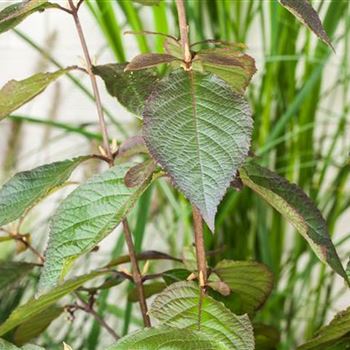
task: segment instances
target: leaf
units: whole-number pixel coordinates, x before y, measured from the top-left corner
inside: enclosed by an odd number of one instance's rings
[[[160,327],[158,328],[148,328],[130,334],[120,340],[114,345],[108,348],[108,350],[149,350],[153,349],[162,350],[230,350],[221,343],[215,341],[205,334],[201,332],[181,329],[182,330],[165,327]]]
[[[20,325],[38,315],[47,309],[54,304],[60,299],[66,295],[74,291],[80,287],[85,283],[107,272],[103,271],[99,272],[94,272],[72,279],[68,280],[63,284],[55,288],[48,293],[42,295],[36,299],[34,298],[31,299],[25,304],[16,308],[11,314],[9,318],[0,326],[0,336],[1,336]]]
[[[135,56],[130,63],[125,67],[125,71],[132,71],[141,70],[159,65],[159,64],[170,63],[176,60],[178,60],[177,58],[173,56],[168,54],[152,53],[146,53]]]
[[[50,73],[39,73],[32,76],[26,79],[18,81],[16,80],[12,80],[8,82],[4,85],[0,91],[0,121],[8,115],[23,105],[31,100],[42,92],[46,89],[48,85],[73,68],[66,68]]]
[[[165,40],[163,45],[165,50],[167,54],[171,55],[179,59],[179,61],[180,63],[183,58],[183,52],[182,47],[180,41],[170,37],[167,37]]]
[[[13,28],[23,21],[26,17],[33,13],[45,10],[47,8],[54,8],[58,6],[54,3],[50,3],[46,0],[30,0],[28,1],[24,1],[13,4],[3,9],[0,13],[0,34],[9,30]]]
[[[53,305],[48,308],[39,314],[22,323],[16,330],[14,334],[13,339],[14,343],[19,346],[24,344],[35,338],[45,331],[47,327],[51,324],[51,322],[60,316],[63,312],[63,308]]]
[[[349,283],[349,281],[333,244],[330,238],[327,225],[322,215],[310,198],[297,186],[288,182],[288,181],[277,174],[265,168],[260,166],[253,161],[248,161],[240,170],[240,176],[244,184],[249,187],[263,198],[267,202],[284,216],[307,241],[321,261],[325,262]]]
[[[138,164],[128,170],[125,176],[124,180],[125,184],[128,188],[132,188],[133,187],[138,186],[143,183],[146,179],[150,177],[155,170],[156,169],[156,165],[153,160],[148,160],[146,161]]]
[[[197,270],[198,266],[197,263],[197,259],[195,247],[192,244],[191,246],[187,246],[183,247],[182,254],[182,261],[186,268],[188,270],[192,272]]]
[[[254,327],[254,331],[256,342],[256,349],[261,350],[276,350],[280,341],[280,334],[278,330],[276,328],[262,324],[255,324]]]
[[[254,343],[253,328],[247,315],[239,316],[233,314],[222,304],[209,296],[205,295],[201,303],[200,322],[198,310],[200,299],[199,287],[193,282],[178,282],[169,286],[160,294],[155,299],[148,313],[166,326],[190,330],[195,330],[199,329],[214,341],[220,342],[230,349],[245,350],[254,349]]]
[[[167,285],[163,282],[155,282],[151,283],[142,285],[144,286],[145,297],[148,298],[163,291],[166,286]],[[139,300],[137,288],[132,288],[128,294],[128,301],[133,302],[138,302]]]
[[[0,349],[3,350],[17,350],[20,349],[16,346],[8,342],[3,339],[0,338]]]
[[[21,350],[19,349],[26,350],[46,350],[43,348],[35,345],[29,344],[26,345],[21,348],[19,348],[13,344],[10,343],[0,338],[0,349],[3,350]]]
[[[31,170],[18,173],[9,180],[0,190],[0,226],[7,224],[19,218],[24,213],[27,208],[30,208],[47,195],[50,191],[63,184],[68,179],[75,168],[82,162],[90,158],[89,156],[82,156],[70,160],[66,160],[40,166]]]
[[[309,1],[305,0],[279,0],[280,4],[293,14],[299,21],[305,25],[311,30],[326,44],[334,50],[331,42],[327,34],[324,29],[321,21],[317,13],[313,8]]]
[[[31,271],[35,266],[35,264],[28,263],[24,262],[6,261],[0,261],[0,290],[11,287],[15,283],[19,281]]]
[[[162,252],[156,251],[151,251],[153,250],[149,251],[144,251],[138,254],[136,254],[136,257],[138,261],[143,260],[169,260],[178,261],[180,260],[167,254]],[[120,264],[129,263],[130,261],[130,256],[128,255],[123,255],[125,256],[120,256],[110,261],[105,267],[108,268],[120,265]]]
[[[305,343],[297,348],[299,350],[325,350],[329,347],[334,344],[343,337],[350,332],[350,308],[349,308],[337,314],[331,322],[326,326],[320,329],[315,336],[315,337]]]
[[[146,147],[142,136],[134,136],[127,139],[119,146],[117,154],[116,162],[122,162],[128,160],[133,156],[143,153],[148,154],[148,151]]]
[[[240,299],[240,306],[243,313],[250,313],[258,309],[263,305],[270,294],[273,286],[273,276],[272,274],[265,265],[251,261],[240,261],[224,260],[219,262],[213,270],[220,278],[224,282],[229,286],[233,293],[239,295]]]
[[[113,271],[113,272],[110,276],[105,279],[106,280],[96,287],[90,289],[91,292],[93,290],[97,292],[100,290],[107,289],[109,289],[120,284],[126,280],[128,276],[123,273],[118,271]]]
[[[173,269],[163,272],[162,276],[164,280],[167,285],[171,285],[173,283],[181,281],[186,281],[191,272],[185,269],[181,269],[179,268],[177,269]]]
[[[214,231],[214,221],[217,207],[225,193],[237,169],[247,156],[250,145],[252,126],[251,112],[247,103],[243,97],[233,93],[228,84],[214,75],[190,71],[186,73],[182,68],[175,71],[157,85],[147,101],[143,115],[144,119],[143,132],[145,142],[153,158],[167,171],[174,183],[199,210],[212,231]]]
[[[117,165],[102,173],[95,176],[77,188],[62,202],[52,220],[50,227],[50,234],[44,267],[40,279],[39,292],[54,287],[60,279],[62,279],[75,259],[84,253],[88,252],[113,230],[127,214],[140,196],[150,183],[150,177],[146,179],[138,187],[127,188],[124,183],[125,174],[130,168],[131,164],[127,164]]]
[[[203,49],[196,54],[193,63],[193,67],[202,71],[211,72],[227,82],[235,92],[240,93],[244,92],[256,70],[255,61],[252,57],[234,48],[213,48],[211,49]]]
[[[208,286],[219,293],[224,296],[227,296],[231,294],[231,290],[229,286],[224,282],[220,281],[212,281],[208,283]]]
[[[128,110],[138,116],[142,114],[145,102],[153,89],[158,79],[156,73],[152,70],[144,70],[133,72],[126,72],[124,71],[127,64],[107,64],[93,67],[93,72],[104,80],[108,93],[117,98],[120,103]]]

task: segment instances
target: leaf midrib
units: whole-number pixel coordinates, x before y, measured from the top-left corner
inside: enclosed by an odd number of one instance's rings
[[[190,84],[190,93],[192,102],[192,106],[193,114],[192,112],[194,126],[195,130],[196,150],[200,168],[200,181],[202,189],[203,197],[205,205],[207,212],[207,202],[205,192],[204,184],[202,174],[204,174],[203,170],[202,161],[200,153],[200,145],[198,129],[197,115],[197,111],[196,106],[197,102],[195,94],[195,87],[194,76],[193,71],[189,71],[188,73]]]

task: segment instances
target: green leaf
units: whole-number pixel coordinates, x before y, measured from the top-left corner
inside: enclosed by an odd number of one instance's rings
[[[175,38],[169,37],[167,37],[164,42],[163,47],[164,45],[164,49],[168,54],[173,56],[181,60],[183,59],[183,52],[180,40],[175,40]]]
[[[48,308],[42,312],[31,318],[25,322],[22,323],[16,330],[13,336],[13,340],[16,345],[20,346],[26,343],[35,338],[45,331],[47,327],[51,324],[51,322],[60,316],[63,312],[63,308],[55,305]]]
[[[72,279],[68,280],[63,284],[55,288],[48,293],[44,294],[37,298],[32,298],[25,304],[16,308],[11,314],[9,318],[0,326],[0,336],[1,336],[25,322],[40,314],[54,304],[60,299],[66,295],[74,291],[80,287],[85,283],[107,272],[103,271],[99,272],[95,272]]]
[[[3,339],[0,338],[0,349],[3,350],[17,350],[20,349],[16,346],[8,342]]]
[[[4,85],[0,91],[0,120],[4,119],[8,115],[23,105],[31,100],[42,92],[46,89],[48,85],[73,68],[67,68],[65,69],[61,69],[55,72],[49,73],[39,73],[32,76],[26,79],[18,81],[16,80],[12,80],[8,82]]]
[[[163,282],[155,282],[148,284],[144,284],[144,289],[145,297],[148,298],[163,291],[166,286],[167,285]],[[128,294],[128,301],[133,302],[138,302],[139,300],[137,288],[136,287],[132,289],[131,289],[129,293]]]
[[[169,54],[151,53],[146,53],[135,56],[130,63],[125,67],[125,71],[133,71],[140,70],[153,67],[162,64],[166,63],[170,63],[176,60],[178,60],[179,59]]]
[[[256,70],[255,61],[252,57],[234,48],[213,48],[211,49],[203,49],[196,54],[193,63],[194,69],[210,72],[218,76],[227,82],[235,92],[240,93],[244,92]]]
[[[346,335],[350,332],[350,308],[349,308],[337,314],[331,322],[326,326],[320,329],[315,336],[315,337],[305,343],[297,348],[299,350],[325,350],[339,341]]]
[[[199,210],[212,231],[214,231],[214,221],[217,207],[225,193],[235,173],[246,157],[249,151],[252,128],[251,112],[247,103],[243,97],[233,93],[229,85],[214,75],[190,71],[186,73],[182,68],[174,72],[160,82],[155,88],[147,101],[143,115],[144,119],[143,132],[145,142],[154,159],[168,172],[174,183]]]
[[[75,168],[82,162],[90,158],[89,156],[83,156],[68,160],[56,162],[37,167],[31,170],[18,173],[9,180],[0,190],[0,226],[7,224],[19,218],[24,213],[27,208],[30,208],[47,195],[51,191],[64,183],[68,179]]]
[[[222,304],[209,296],[205,295],[200,304],[200,295],[199,288],[194,282],[179,282],[172,284],[156,297],[148,313],[158,320],[164,325],[171,327],[185,329],[194,331],[198,329],[210,337],[214,341],[220,342],[225,345],[228,349],[246,350],[254,349],[254,343],[253,328],[247,315],[239,316],[233,314]],[[199,306],[201,303],[201,308],[199,314]]]
[[[269,296],[273,286],[273,276],[272,274],[265,265],[251,261],[239,261],[223,260],[217,264],[213,271],[219,276],[221,280],[229,286],[233,293],[237,294],[240,298],[240,306],[243,313],[250,313],[261,307]]]
[[[166,271],[162,274],[162,276],[164,280],[167,285],[171,285],[173,283],[181,281],[186,281],[186,279],[190,276],[191,272],[185,269],[183,269],[177,268],[179,269],[173,269]]]
[[[254,327],[254,331],[256,343],[256,349],[259,350],[276,350],[280,341],[280,334],[278,330],[276,328],[262,324],[255,324]]]
[[[157,328],[148,328],[132,333],[118,341],[116,344],[108,348],[108,350],[149,350],[153,349],[162,350],[227,350],[231,349],[221,343],[215,341],[205,334],[201,332],[188,330],[163,327]]]
[[[19,349],[26,350],[46,350],[43,348],[35,345],[29,344],[26,345],[21,348],[19,348],[13,344],[10,343],[0,338],[0,350],[21,350]]]
[[[128,64],[107,64],[93,67],[93,72],[104,80],[108,93],[117,99],[127,110],[140,117],[143,111],[145,102],[157,82],[158,78],[154,70],[144,70],[132,72],[126,72],[125,69]]]
[[[334,50],[331,42],[327,34],[324,29],[320,19],[317,13],[312,6],[308,0],[279,0],[282,6],[291,12],[299,21],[305,25],[311,30],[326,44]]]
[[[330,238],[327,225],[320,212],[310,198],[297,186],[288,182],[288,181],[277,174],[265,168],[260,166],[253,161],[248,161],[240,170],[240,176],[244,184],[249,187],[258,194],[285,217],[307,241],[321,261],[325,262],[349,283],[348,279],[334,246]]]
[[[54,8],[58,6],[56,4],[50,3],[46,0],[31,0],[27,1],[24,1],[12,4],[4,9],[0,12],[0,34],[9,30],[13,28],[23,21],[26,17],[33,13],[45,10],[47,8]]]
[[[122,165],[116,165],[103,173],[95,176],[72,192],[60,205],[52,220],[50,227],[50,234],[48,246],[46,253],[46,259],[39,283],[39,292],[51,288],[56,285],[58,281],[62,279],[75,259],[93,248],[116,227],[134,205],[137,200],[150,183],[151,177],[146,178],[139,186],[128,188],[124,182],[124,177],[132,165],[127,163]]]
[[[24,262],[6,261],[0,261],[0,290],[11,287],[15,283],[19,281],[31,271],[35,266],[35,264],[28,263]]]
[[[188,270],[192,272],[197,270],[198,267],[197,262],[196,250],[194,246],[192,244],[191,246],[187,246],[183,247],[182,254],[182,261],[186,268]]]

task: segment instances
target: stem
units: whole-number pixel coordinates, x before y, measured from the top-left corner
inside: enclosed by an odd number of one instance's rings
[[[73,0],[68,0],[80,40],[87,66],[87,71],[90,77],[91,82],[95,98],[101,132],[102,132],[104,148],[106,152],[108,162],[111,167],[113,165],[114,157],[110,147],[108,133],[104,118],[101,100],[95,76],[92,71],[92,63],[86,42],[78,14],[78,10],[83,1],[84,0],[79,1],[77,7],[74,6]],[[133,279],[138,291],[140,306],[145,326],[150,327],[151,325],[149,317],[147,313],[148,312],[147,307],[141,274],[138,265],[134,246],[127,219],[123,220],[124,233],[127,244],[133,271]]]
[[[137,259],[134,248],[132,237],[128,223],[126,219],[123,220],[123,225],[125,237],[126,242],[128,247],[132,269],[133,279],[136,286],[137,291],[139,299],[139,302],[145,327],[151,327],[151,323],[148,314],[148,310],[144,292],[143,281],[138,264]]]
[[[203,226],[202,217],[199,210],[196,206],[192,205],[194,228],[195,243],[197,260],[198,277],[199,281],[200,289],[200,295],[198,309],[198,331],[201,327],[202,305],[206,290],[207,280],[207,268],[206,257],[203,234]],[[178,16],[180,31],[181,41],[184,57],[185,66],[184,70],[190,71],[191,69],[192,57],[190,49],[189,40],[189,29],[186,18],[185,6],[184,5],[184,0],[176,0]]]
[[[197,264],[199,276],[200,287],[204,290],[206,286],[207,282],[207,270],[206,255],[203,234],[203,223],[202,218],[200,212],[197,207],[196,208],[193,204],[192,208],[193,214],[194,228],[195,244],[197,259]]]
[[[200,287],[204,290],[207,282],[207,269],[206,258],[203,235],[203,225],[202,218],[200,212],[196,206],[192,206],[194,225],[194,229],[198,270],[199,276]],[[188,25],[186,19],[186,15],[184,3],[184,0],[176,0],[177,9],[178,15],[182,46],[184,54],[184,60],[187,65],[187,68],[190,69],[191,60],[192,60],[189,44],[188,29]]]
[[[45,260],[44,256],[36,249],[34,248],[25,236],[19,233],[16,233],[8,232],[9,234],[12,238],[13,239],[20,242],[28,248],[39,260],[42,266],[43,263],[44,265]]]
[[[202,310],[203,300],[206,292],[207,278],[207,268],[205,248],[203,234],[203,224],[202,217],[199,210],[196,206],[192,205],[194,228],[195,244],[197,260],[198,276],[200,288],[200,293],[198,309],[198,330],[201,331]]]
[[[177,8],[178,16],[180,31],[181,40],[184,56],[184,62],[185,62],[188,69],[190,69],[190,65],[192,60],[192,56],[190,51],[189,40],[189,35],[188,24],[187,24],[185,8],[184,4],[184,0],[176,0],[176,4]]]
[[[93,306],[86,302],[85,301],[77,292],[76,294],[75,294],[83,306],[76,305],[78,306],[76,307],[92,315],[100,325],[106,329],[112,336],[115,340],[119,340],[120,338],[110,326],[102,319],[94,309]]]
[[[110,164],[114,163],[113,162],[113,156],[110,147],[108,133],[103,113],[102,105],[100,96],[95,76],[92,71],[92,63],[89,52],[86,42],[81,24],[79,19],[78,12],[79,8],[74,6],[73,0],[68,0],[71,8],[71,13],[73,17],[79,37],[83,51],[86,62],[87,67],[87,71],[90,77],[93,93],[95,98],[97,111],[99,119],[100,128],[103,136],[103,144]],[[81,5],[81,2],[78,3]]]

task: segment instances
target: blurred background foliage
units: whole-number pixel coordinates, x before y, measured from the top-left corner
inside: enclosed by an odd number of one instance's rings
[[[186,4],[192,42],[214,39],[246,44],[248,53],[256,59],[258,71],[247,91],[253,113],[255,128],[252,150],[261,162],[298,185],[314,200],[326,219],[344,265],[349,254],[350,231],[348,226],[350,197],[349,178],[350,123],[349,68],[350,1],[346,0],[321,0],[313,2],[336,49],[336,55],[275,1],[263,0],[187,0]],[[338,311],[343,307],[342,300],[345,290],[343,282],[317,260],[304,241],[281,217],[248,189],[236,190],[230,189],[221,203],[216,220],[216,235],[206,231],[206,248],[216,253],[209,258],[212,265],[223,258],[238,260],[255,260],[265,263],[274,274],[275,284],[271,297],[255,317],[255,321],[275,327],[282,336],[278,350],[289,350],[310,337]],[[128,40],[134,40],[140,52],[163,52],[164,37],[155,35],[122,35],[127,30],[138,32],[146,30],[178,36],[176,7],[173,1],[161,1],[159,6],[147,7],[131,1],[98,1],[86,0],[86,4],[105,40],[102,50],[111,50],[117,63],[131,58],[126,50]],[[165,181],[161,180],[153,185],[143,196],[131,216],[136,250],[152,249],[153,236],[162,236],[165,251],[176,256],[182,256],[182,246],[192,244],[191,209],[187,201]],[[58,341],[64,340],[76,349],[103,349],[104,344],[111,343],[108,334],[88,315],[84,315],[69,323],[62,315],[37,341],[50,349],[56,349]],[[103,290],[97,297],[98,313],[104,316],[120,334],[126,334],[130,329],[140,325],[139,313],[126,298],[128,287],[123,285],[121,294],[116,298],[113,290]],[[21,129],[25,123],[39,123],[37,119],[22,115],[14,115],[9,132],[5,135],[7,144],[2,166],[2,177],[6,178],[16,166],[16,153],[20,147]],[[34,273],[8,294],[0,294],[0,322],[4,320],[12,309],[35,288],[38,274]],[[99,133],[79,124],[65,124],[56,117],[48,116],[39,122],[46,131],[46,143],[51,129],[58,128],[64,133],[82,134],[93,146],[100,141]],[[111,111],[107,111],[111,134],[121,140],[139,132],[141,123],[137,120],[128,126],[115,119]],[[50,39],[45,47],[41,47],[31,39],[31,34],[16,30],[16,34],[42,55],[44,64],[48,61],[57,66],[59,58],[50,56]],[[109,259],[119,256],[123,250],[123,236],[119,234]],[[86,98],[92,98],[91,92],[78,79],[70,77]],[[88,267],[97,252],[84,258],[84,265]],[[46,237],[42,237],[39,246],[43,247]],[[55,104],[61,98],[56,95]],[[52,105],[52,116],[56,108]],[[88,169],[86,176],[94,170]],[[151,271],[158,267],[151,265]]]

